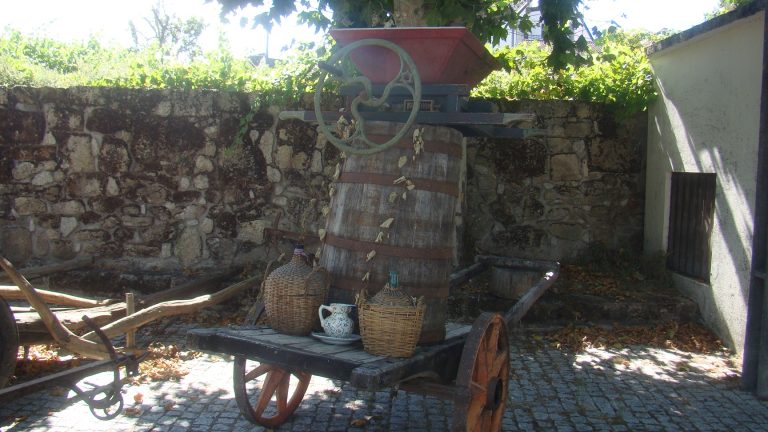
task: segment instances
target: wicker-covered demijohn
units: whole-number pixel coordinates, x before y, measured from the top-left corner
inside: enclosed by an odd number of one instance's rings
[[[317,311],[320,305],[324,303],[328,290],[330,280],[327,271],[321,267],[311,268],[305,261],[303,247],[297,246],[291,261],[273,271],[266,277],[263,288],[265,308],[269,325],[278,332],[293,335],[308,335],[319,322]]]
[[[417,301],[401,290],[397,284],[397,276],[396,272],[391,272],[389,283],[371,299],[366,299],[366,294],[364,290],[358,298],[358,307],[360,330],[365,351],[375,355],[395,357],[409,357],[413,354],[419,339],[426,306],[422,297]]]

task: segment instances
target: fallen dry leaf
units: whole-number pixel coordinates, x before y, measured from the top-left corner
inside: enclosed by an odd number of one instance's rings
[[[571,326],[552,332],[533,336],[534,340],[546,339],[554,348],[578,352],[591,348],[610,349],[618,350],[629,345],[646,345],[660,348],[675,349],[685,352],[702,353],[721,352],[725,350],[723,343],[710,331],[704,327],[694,323],[683,323],[669,322],[650,326],[625,326],[617,325],[610,328],[596,327],[577,327]]]
[[[133,397],[135,404],[141,404],[143,401],[143,399],[144,395],[142,393],[138,392],[137,392]]]
[[[140,415],[141,413],[141,409],[137,407],[125,407],[123,410],[123,414],[129,417],[136,417]]]

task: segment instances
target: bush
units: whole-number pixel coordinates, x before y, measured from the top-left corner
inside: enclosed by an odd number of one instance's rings
[[[569,67],[561,71],[553,71],[547,65],[549,49],[535,42],[528,42],[513,48],[505,47],[496,51],[495,55],[504,63],[507,71],[495,71],[472,91],[472,96],[512,99],[545,99],[576,100],[603,103],[614,109],[618,116],[627,116],[646,109],[656,96],[651,69],[645,53],[645,47],[659,37],[648,33],[626,32],[611,30],[596,40],[592,64],[578,68]]]
[[[85,43],[64,43],[45,38],[25,35],[10,29],[0,36],[0,86],[50,86],[54,87],[95,86],[146,88],[210,89],[259,93],[257,105],[275,104],[285,106],[293,104],[306,94],[314,92],[318,76],[317,61],[328,56],[332,42],[327,39],[323,45],[306,44],[299,47],[287,59],[277,61],[274,66],[254,65],[248,60],[234,58],[223,40],[218,49],[192,62],[169,61],[156,46],[137,50],[104,46],[94,38]],[[547,65],[549,50],[535,43],[496,50],[496,54],[507,66],[507,71],[491,73],[473,92],[473,96],[509,99],[566,99],[605,103],[614,108],[619,116],[645,110],[655,96],[650,67],[643,48],[655,36],[641,33],[627,33],[611,30],[597,40],[592,57],[594,61],[591,65],[554,72]]]

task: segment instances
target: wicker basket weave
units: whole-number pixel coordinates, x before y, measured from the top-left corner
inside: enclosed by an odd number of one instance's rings
[[[408,357],[412,356],[419,339],[426,306],[422,297],[416,302],[400,290],[386,285],[382,291],[369,301],[364,290],[358,297],[358,307],[360,330],[365,351],[372,354],[393,357]]]
[[[265,309],[270,326],[278,332],[293,335],[308,335],[319,322],[317,311],[320,305],[324,303],[328,290],[330,279],[326,270],[321,267],[313,268],[306,264],[302,255],[295,252],[290,262],[274,270],[264,281],[264,297]]]

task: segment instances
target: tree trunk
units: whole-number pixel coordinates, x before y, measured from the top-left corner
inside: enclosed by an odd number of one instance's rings
[[[424,14],[424,0],[394,0],[394,14],[395,22],[398,27],[426,27],[427,23]]]

